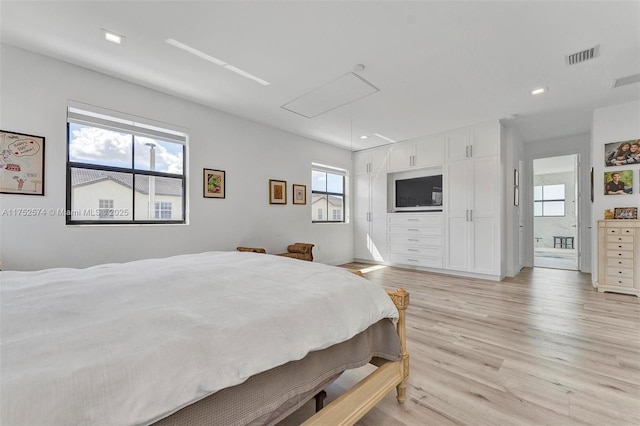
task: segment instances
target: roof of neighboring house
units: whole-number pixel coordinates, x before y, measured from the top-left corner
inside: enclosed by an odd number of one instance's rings
[[[78,168],[72,168],[72,186],[75,188],[105,181],[112,181],[130,189],[134,178],[131,174],[98,170]],[[155,195],[183,196],[181,181],[177,179],[166,178],[162,177],[155,177]],[[149,180],[147,175],[136,175],[135,184],[135,191],[144,194],[149,194]]]
[[[343,204],[343,199],[344,198],[331,195],[328,196],[329,197],[328,202],[334,206],[342,206]],[[320,200],[326,199],[327,196],[325,194],[317,194],[317,193],[312,195],[312,205]]]

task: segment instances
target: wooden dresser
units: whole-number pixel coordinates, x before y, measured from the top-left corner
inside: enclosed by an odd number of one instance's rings
[[[616,292],[640,296],[640,220],[600,220],[598,224],[598,292]]]

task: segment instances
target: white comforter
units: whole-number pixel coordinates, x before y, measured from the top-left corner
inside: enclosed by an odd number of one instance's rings
[[[148,424],[220,389],[241,383],[251,375],[303,357],[310,351],[319,350],[348,339],[384,317],[397,318],[397,310],[383,289],[342,269],[320,264],[262,254],[229,252],[210,252],[200,254],[105,265],[82,269],[54,269],[32,272],[1,272],[0,422],[3,426],[24,425],[121,425]]]

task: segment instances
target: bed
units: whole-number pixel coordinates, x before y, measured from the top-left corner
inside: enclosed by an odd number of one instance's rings
[[[389,292],[341,268],[262,254],[234,252],[211,252],[104,265],[83,269],[61,268],[30,272],[0,272],[0,393],[2,425],[118,424],[125,425],[275,424],[308,400],[346,370],[371,362],[379,366],[375,372],[308,420],[307,424],[353,424],[392,389],[397,388],[399,402],[404,402],[408,367],[404,330],[404,312],[409,302],[406,291]]]

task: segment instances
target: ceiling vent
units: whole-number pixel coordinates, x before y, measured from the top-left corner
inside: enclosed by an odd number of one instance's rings
[[[598,57],[599,53],[599,45],[590,48],[582,51],[567,55],[566,58],[566,62],[567,66],[575,65]]]
[[[636,83],[640,82],[640,74],[636,74],[629,76],[625,77],[614,80],[613,84],[613,88],[619,87]]]

